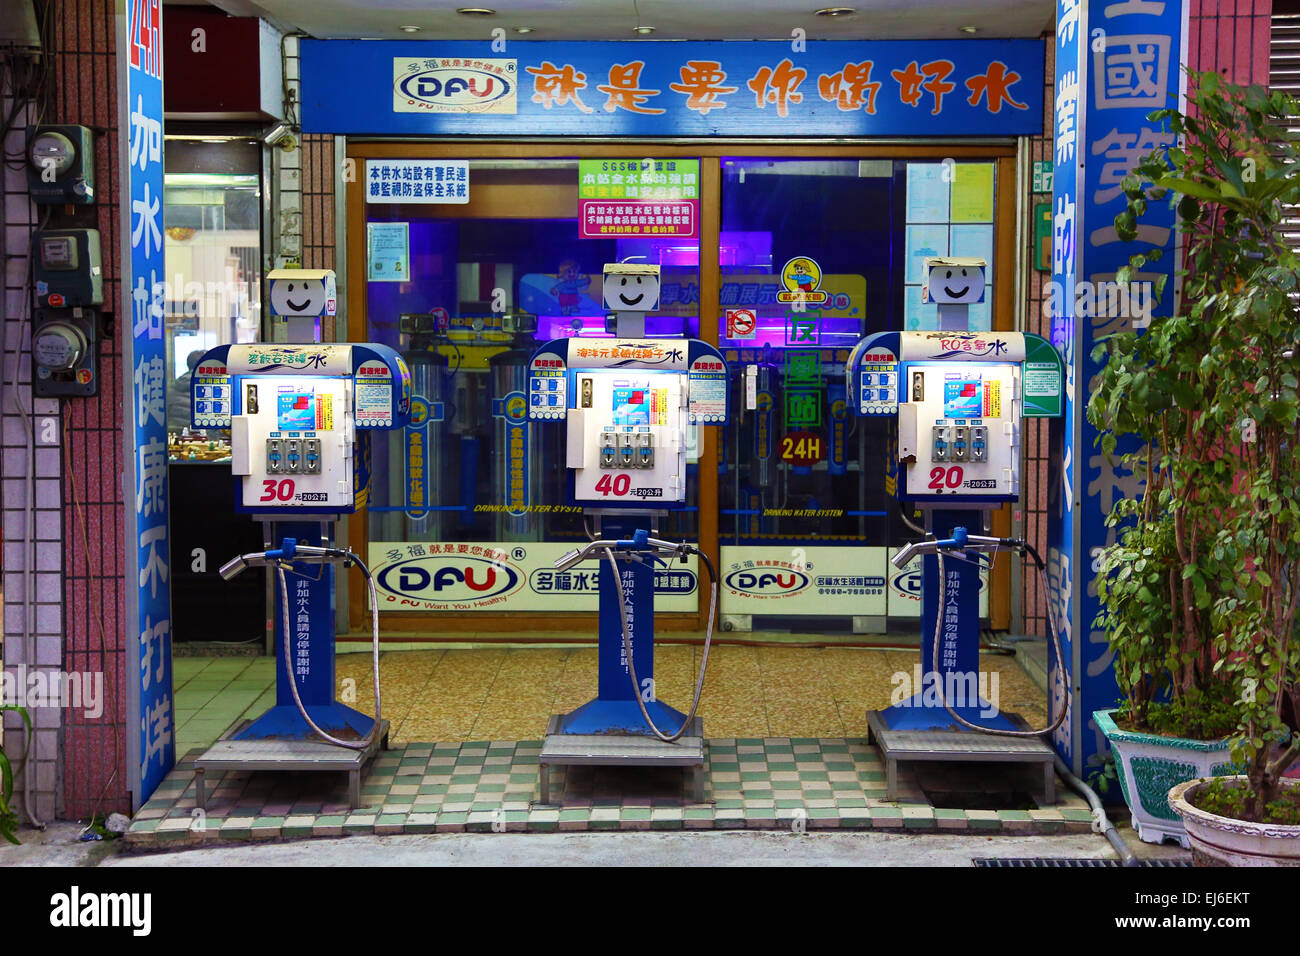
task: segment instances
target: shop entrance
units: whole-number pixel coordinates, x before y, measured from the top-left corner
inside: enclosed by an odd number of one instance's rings
[[[475,813],[534,814],[540,746],[550,719],[590,700],[597,676],[595,593],[585,608],[584,581],[555,574],[550,557],[585,539],[581,513],[565,511],[562,461],[540,432],[514,423],[524,364],[538,343],[573,334],[600,336],[603,310],[593,292],[606,261],[648,261],[662,268],[661,307],[651,320],[652,335],[698,337],[722,350],[730,370],[734,423],[701,431],[690,453],[688,509],[669,518],[664,536],[698,542],[720,570],[723,620],[733,626],[714,647],[699,709],[708,743],[706,804],[685,801],[680,772],[630,780],[578,767],[550,785],[564,806],[591,805],[588,819],[648,820],[647,796],[681,820],[765,820],[815,799],[867,814],[867,799],[886,796],[886,766],[866,741],[866,711],[887,707],[921,680],[914,612],[891,609],[885,573],[888,552],[904,537],[887,460],[885,427],[842,414],[844,365],[849,348],[869,332],[934,323],[920,295],[919,260],[927,256],[982,255],[991,263],[986,328],[1011,324],[1015,162],[1005,147],[797,147],[569,145],[453,144],[353,144],[359,174],[348,189],[347,339],[388,344],[407,356],[425,412],[421,420],[371,447],[369,507],[350,520],[350,543],[395,590],[434,606],[441,590],[460,596],[449,609],[382,603],[384,714],[399,752],[379,757],[362,797],[411,818],[431,807],[446,826],[475,826]],[[698,164],[699,236],[578,239],[579,179],[583,158]],[[657,599],[656,695],[679,710],[691,700],[708,595],[695,591]],[[464,203],[367,202],[366,163],[413,161],[467,173]],[[1011,657],[981,654],[979,668],[1004,705],[1041,724],[1043,692]],[[368,654],[341,653],[336,663],[339,692],[356,710],[371,713]],[[511,586],[536,604],[472,606],[465,598],[497,586],[504,566],[520,576]],[[795,310],[780,300],[787,283],[827,293],[820,309]],[[893,794],[927,808],[934,800],[920,776],[904,776]],[[762,595],[762,587],[798,574],[811,582],[799,599]],[[368,608],[354,574],[349,609],[353,633],[364,632]],[[339,793],[310,794],[324,815],[347,812]],[[994,624],[1007,599],[994,571],[988,608]]]

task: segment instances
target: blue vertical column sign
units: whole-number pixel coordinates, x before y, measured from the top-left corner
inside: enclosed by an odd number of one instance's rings
[[[1057,0],[1056,40],[1052,282],[1047,300],[1051,342],[1062,351],[1066,372],[1064,428],[1053,434],[1052,452],[1061,477],[1049,490],[1049,577],[1071,682],[1068,689],[1057,666],[1051,691],[1057,708],[1068,693],[1071,711],[1052,741],[1060,754],[1081,777],[1100,768],[1106,742],[1092,720],[1093,712],[1116,704],[1118,691],[1104,631],[1097,627],[1097,563],[1100,549],[1114,540],[1115,532],[1103,523],[1116,499],[1142,494],[1143,482],[1109,462],[1096,444],[1097,430],[1086,420],[1086,406],[1101,366],[1090,357],[1098,338],[1132,327],[1142,328],[1152,314],[1168,314],[1175,302],[1176,216],[1165,202],[1151,201],[1135,242],[1125,242],[1115,233],[1114,218],[1127,207],[1121,182],[1151,149],[1174,142],[1168,130],[1146,119],[1152,110],[1183,105],[1184,81],[1181,60],[1186,45],[1187,13],[1185,0]],[[1133,254],[1161,246],[1165,255],[1135,273],[1130,287],[1115,286],[1116,273]],[[1154,282],[1161,273],[1169,276],[1160,299],[1155,297]]]
[[[126,619],[127,778],[134,810],[147,800],[175,763],[175,724],[171,659],[166,402],[167,389],[164,328],[162,23],[161,0],[116,0],[120,179],[121,297],[119,312],[122,343],[125,579]]]

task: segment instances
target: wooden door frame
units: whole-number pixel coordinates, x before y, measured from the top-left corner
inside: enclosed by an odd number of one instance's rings
[[[698,158],[700,162],[700,337],[707,343],[718,346],[720,282],[718,255],[721,209],[721,157],[726,156],[758,156],[795,159],[919,159],[990,160],[996,163],[994,230],[995,256],[1001,276],[1015,273],[1016,146],[1013,140],[1002,143],[855,142],[802,144],[796,140],[773,143],[690,141],[657,142],[613,139],[606,142],[526,141],[462,139],[383,141],[348,138],[345,156],[363,173],[366,159],[467,159]],[[597,614],[593,611],[564,613],[383,611],[383,641],[438,642],[437,632],[450,631],[459,636],[475,631],[477,640],[526,640],[511,634],[522,629],[595,635]],[[347,341],[366,341],[365,175],[353,175],[346,184],[346,227],[340,240],[346,260]],[[698,543],[721,573],[718,533],[718,428],[702,430],[698,474]],[[1010,619],[1010,562],[1001,554],[990,576],[990,624],[996,629],[1008,627]],[[700,586],[697,611],[656,614],[657,631],[702,631],[708,612],[708,591]],[[348,578],[349,637],[364,635],[368,630],[367,590],[355,574]],[[995,282],[993,326],[997,331],[1014,329],[1014,282],[1004,279]],[[365,511],[348,517],[349,542],[354,549],[367,549],[369,541]],[[995,533],[1009,533],[1010,508],[1004,506],[994,517]]]

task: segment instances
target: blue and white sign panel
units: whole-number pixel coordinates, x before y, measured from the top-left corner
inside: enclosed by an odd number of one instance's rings
[[[1049,494],[1049,509],[1056,512],[1049,531],[1049,571],[1061,624],[1063,649],[1073,677],[1070,716],[1055,736],[1057,749],[1077,773],[1092,773],[1101,763],[1106,741],[1090,717],[1095,710],[1115,706],[1118,692],[1105,632],[1095,625],[1098,607],[1095,563],[1101,548],[1114,540],[1116,532],[1103,522],[1117,499],[1142,494],[1141,478],[1110,464],[1096,444],[1097,431],[1086,419],[1085,409],[1101,367],[1090,356],[1098,338],[1145,324],[1151,316],[1174,308],[1175,214],[1165,203],[1150,203],[1136,242],[1123,242],[1116,233],[1114,218],[1127,207],[1121,181],[1152,148],[1173,143],[1172,133],[1146,119],[1151,110],[1182,105],[1183,79],[1181,61],[1186,39],[1187,10],[1179,0],[1127,0],[1105,3],[1058,0],[1054,156],[1052,287],[1049,297],[1052,342],[1062,350],[1066,368],[1066,423],[1061,446],[1052,451],[1064,462],[1062,483]],[[1165,254],[1133,276],[1133,285],[1123,290],[1113,286],[1116,274],[1132,255],[1155,246]],[[1154,282],[1161,273],[1169,276],[1162,298],[1154,299]],[[1058,681],[1054,693],[1065,694],[1064,684]]]
[[[463,204],[469,202],[469,162],[464,160],[412,160],[386,159],[366,161],[366,199],[368,203],[446,203]]]
[[[171,660],[166,409],[167,391],[164,322],[163,185],[162,0],[118,0],[119,89],[124,95],[119,112],[123,184],[122,273],[123,356],[124,416],[129,438],[124,447],[125,509],[128,680],[135,682],[128,692],[128,777],[135,807],[145,802],[175,763],[175,724]]]
[[[797,52],[789,41],[701,42],[517,42],[507,45],[511,59],[498,58],[491,42],[308,40],[301,41],[304,132],[375,135],[805,136],[999,136],[1039,134],[1042,130],[1044,47],[1039,39],[806,42]]]

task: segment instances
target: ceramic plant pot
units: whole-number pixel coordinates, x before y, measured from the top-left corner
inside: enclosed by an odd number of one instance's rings
[[[1252,823],[1218,815],[1193,806],[1187,798],[1208,783],[1208,778],[1180,783],[1169,791],[1169,803],[1183,821],[1193,854],[1194,864],[1198,866],[1277,866],[1300,867],[1300,825]],[[1300,789],[1300,780],[1283,780],[1283,786],[1289,789]],[[1240,781],[1245,777],[1235,776],[1231,780]]]
[[[1168,796],[1171,788],[1186,781],[1234,773],[1227,740],[1203,741],[1122,730],[1113,721],[1114,709],[1094,712],[1094,719],[1114,750],[1119,780],[1125,801],[1131,813],[1133,827],[1143,842],[1160,843],[1172,838],[1186,849],[1189,845],[1183,822],[1170,806]]]

